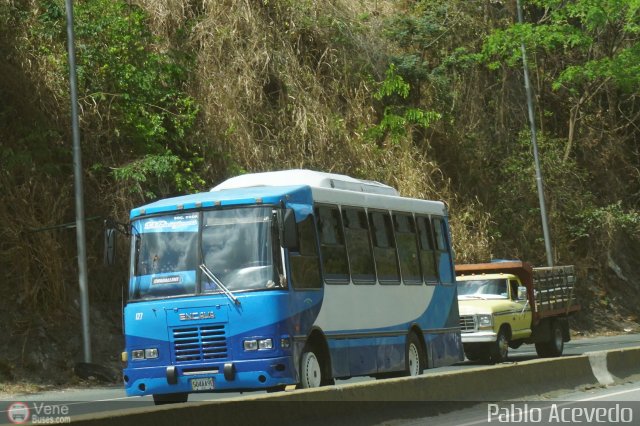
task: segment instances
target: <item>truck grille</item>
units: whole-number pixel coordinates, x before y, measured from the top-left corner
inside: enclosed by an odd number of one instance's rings
[[[224,325],[213,325],[207,326],[181,328],[174,328],[173,333],[174,353],[176,362],[188,362],[206,360],[214,360],[228,358],[227,347]]]
[[[475,325],[474,316],[472,315],[462,315],[464,316],[460,316],[460,323],[461,331],[464,332],[471,332],[475,331]]]

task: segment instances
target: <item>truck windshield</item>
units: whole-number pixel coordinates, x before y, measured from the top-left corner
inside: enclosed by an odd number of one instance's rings
[[[466,280],[457,282],[457,290],[459,296],[484,296],[488,295],[495,296],[508,297],[507,283],[506,279],[486,279],[484,280]]]
[[[169,215],[139,220],[133,224],[134,230],[131,259],[130,299],[138,299],[192,295],[200,292],[208,293],[221,291],[220,287],[200,272],[199,265],[204,264],[229,291],[264,289],[275,287],[276,278],[273,262],[272,211],[271,207],[251,207],[176,215]]]

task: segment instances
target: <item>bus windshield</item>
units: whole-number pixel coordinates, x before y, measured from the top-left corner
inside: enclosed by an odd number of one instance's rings
[[[227,210],[208,211],[203,213],[202,240],[202,247],[203,263],[230,291],[260,289],[271,288],[275,286],[275,274],[273,262],[272,208],[262,207],[260,208],[242,208]],[[201,280],[201,287],[203,292],[214,292],[222,290],[202,273]]]
[[[275,287],[276,275],[273,263],[272,212],[271,207],[256,207],[209,211],[188,214],[160,216],[141,220],[134,224],[131,263],[130,299],[139,299],[180,296],[222,291],[217,284],[200,272],[199,265],[203,264],[231,291],[265,289]]]
[[[475,296],[479,297],[490,296],[497,296],[506,297],[508,296],[507,289],[507,283],[505,279],[485,279],[481,280],[461,280],[457,282],[457,290],[459,296]]]

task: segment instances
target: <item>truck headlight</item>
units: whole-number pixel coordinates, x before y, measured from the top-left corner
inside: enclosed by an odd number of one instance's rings
[[[478,316],[478,326],[481,327],[492,327],[493,323],[493,319],[492,315],[482,314]]]
[[[132,354],[132,359],[135,360],[142,360],[145,358],[144,355],[145,350],[134,350],[130,353]]]
[[[158,349],[156,348],[148,348],[150,349],[145,349],[145,358],[148,359],[154,359],[158,358]]]

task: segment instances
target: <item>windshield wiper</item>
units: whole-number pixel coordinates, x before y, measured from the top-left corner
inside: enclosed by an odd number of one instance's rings
[[[473,294],[469,295],[464,295],[459,295],[459,297],[462,297],[472,299],[476,299],[487,300],[486,297],[481,296]]]
[[[199,267],[206,277],[219,287],[218,288],[236,305],[240,305],[240,302],[221,281],[221,280],[217,278],[213,272],[203,263]]]

